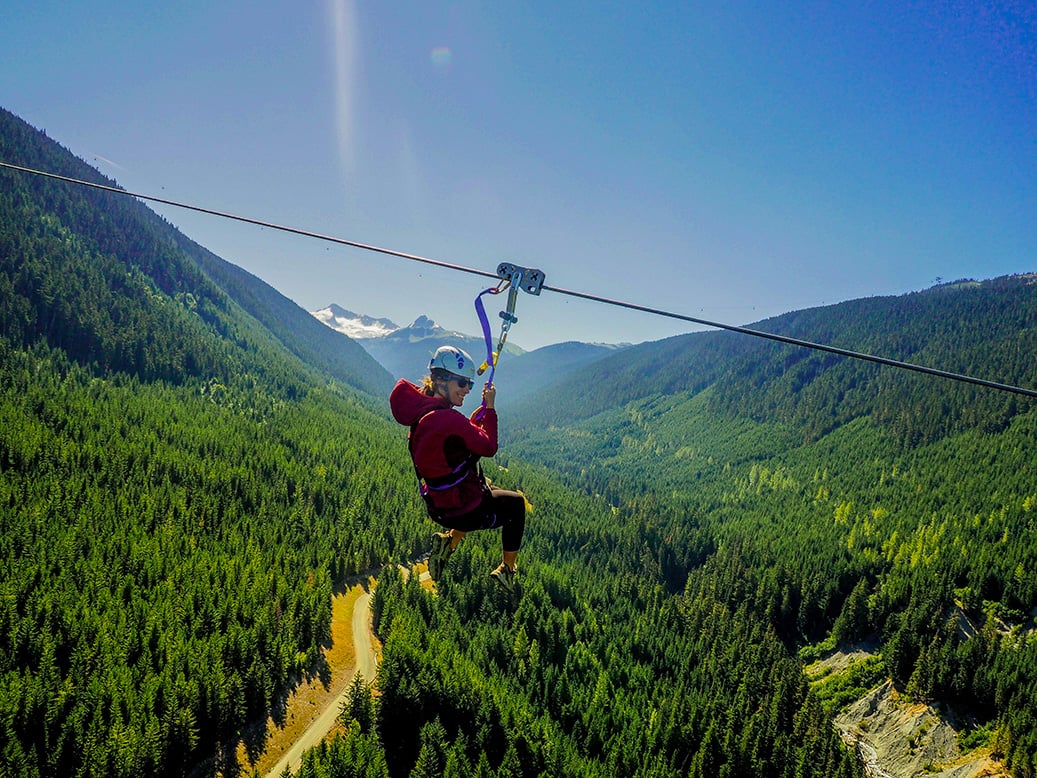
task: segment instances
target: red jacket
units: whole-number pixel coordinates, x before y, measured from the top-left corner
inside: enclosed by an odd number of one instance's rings
[[[473,464],[464,478],[455,486],[439,491],[433,490],[428,493],[433,507],[444,516],[460,515],[476,508],[483,498],[484,483],[473,460],[482,457],[491,457],[496,454],[498,446],[497,414],[493,408],[486,408],[480,420],[467,418],[443,398],[427,395],[417,386],[401,378],[390,393],[390,406],[394,417],[400,424],[411,427],[410,449],[416,470],[422,479],[435,479],[449,476],[465,459],[472,458]]]

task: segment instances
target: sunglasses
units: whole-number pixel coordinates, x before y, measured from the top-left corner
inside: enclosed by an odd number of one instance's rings
[[[461,377],[451,376],[450,380],[456,381],[460,389],[462,389],[470,387],[474,387],[474,381],[470,379]]]

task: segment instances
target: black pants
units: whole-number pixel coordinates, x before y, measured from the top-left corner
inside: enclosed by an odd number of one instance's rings
[[[502,531],[502,548],[504,552],[518,551],[521,546],[525,522],[525,498],[517,492],[490,487],[489,493],[475,510],[453,517],[434,516],[435,521],[447,528],[466,532],[491,529],[500,527]]]

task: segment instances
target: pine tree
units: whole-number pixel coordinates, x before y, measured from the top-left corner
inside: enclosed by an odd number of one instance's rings
[[[421,728],[421,746],[417,761],[410,773],[410,778],[441,778],[445,770],[447,761],[447,745],[446,732],[438,717]]]

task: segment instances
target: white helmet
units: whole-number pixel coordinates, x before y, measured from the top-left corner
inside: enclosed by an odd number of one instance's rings
[[[442,370],[457,376],[466,378],[474,382],[475,370],[474,361],[470,355],[463,350],[450,346],[441,346],[436,351],[429,364],[429,370]]]

